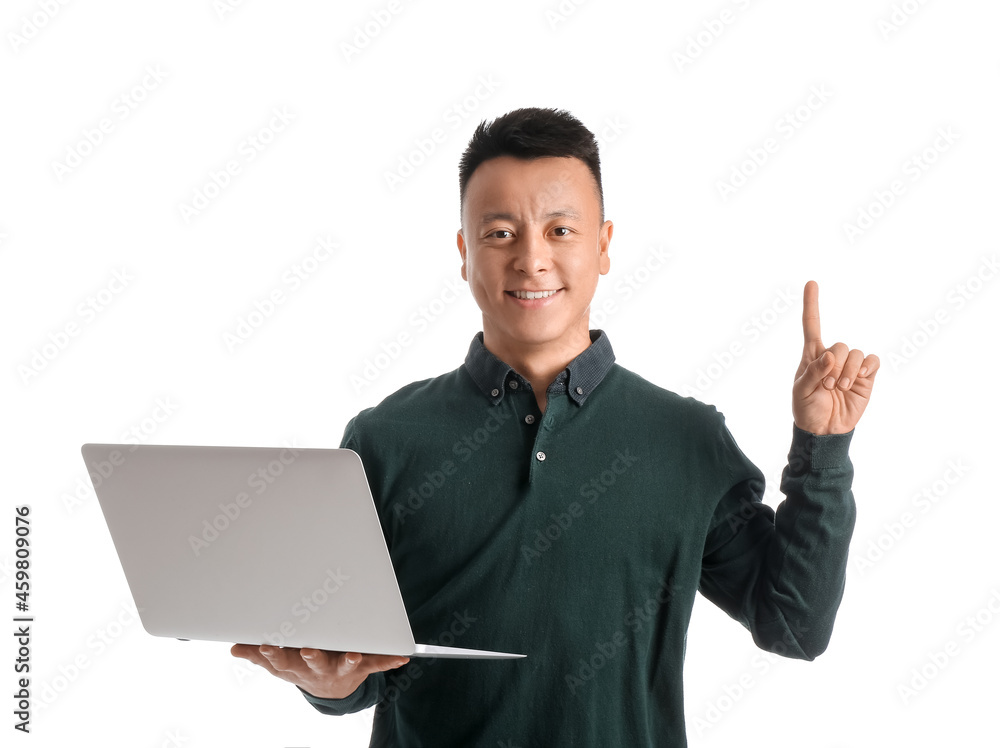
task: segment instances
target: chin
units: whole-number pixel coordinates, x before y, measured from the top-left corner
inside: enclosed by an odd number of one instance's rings
[[[547,326],[533,326],[529,328],[512,330],[510,333],[511,338],[523,344],[530,345],[537,345],[557,342],[568,334],[567,330],[552,329]]]

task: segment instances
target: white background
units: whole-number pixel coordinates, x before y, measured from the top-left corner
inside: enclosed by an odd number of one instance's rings
[[[615,223],[610,269],[594,304],[614,304],[601,320],[621,364],[668,388],[717,405],[743,449],[766,474],[772,504],[791,435],[790,386],[801,351],[801,292],[809,278],[819,282],[824,344],[843,342],[882,357],[873,399],[852,441],[858,516],[847,589],[829,650],[813,663],[771,659],[755,648],[747,632],[699,597],[689,636],[684,680],[690,745],[861,746],[963,744],[992,731],[1000,625],[1000,573],[996,552],[997,490],[988,477],[997,452],[996,325],[998,318],[996,207],[998,203],[997,4],[989,2],[791,2],[610,3],[304,2],[45,3],[15,0],[0,11],[0,301],[4,326],[2,610],[14,614],[14,506],[31,505],[33,733],[17,744],[68,745],[85,735],[112,746],[367,745],[371,713],[336,719],[316,713],[292,687],[229,656],[228,645],[153,638],[128,611],[132,599],[78,450],[83,442],[120,441],[137,432],[144,443],[338,446],[347,419],[404,384],[458,367],[481,320],[459,274],[457,162],[477,122],[522,106],[562,106],[581,118],[601,139],[607,214]],[[292,289],[284,274],[304,266],[322,236],[339,245]],[[4,694],[15,689],[11,636],[3,649]],[[251,313],[275,289],[286,296],[266,320]],[[211,180],[232,159],[241,168],[221,190]],[[844,229],[863,213],[876,216],[861,234]],[[211,196],[195,216],[182,213],[200,191]],[[930,657],[951,643],[953,653],[938,673]],[[282,108],[291,119],[281,132],[266,131]],[[378,358],[405,331],[412,345]],[[897,194],[885,209],[876,200],[898,179]],[[7,699],[4,732],[12,732],[13,700]],[[226,343],[243,322],[244,341]]]

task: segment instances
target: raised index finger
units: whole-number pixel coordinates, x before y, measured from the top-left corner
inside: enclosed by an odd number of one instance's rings
[[[818,284],[810,279],[805,285],[803,295],[803,313],[802,317],[804,338],[804,350],[815,358],[824,350],[821,338],[820,319],[818,297]]]

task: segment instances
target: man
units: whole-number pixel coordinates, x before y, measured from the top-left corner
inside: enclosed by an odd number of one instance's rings
[[[519,109],[478,127],[460,164],[461,226],[457,238],[463,272],[484,319],[464,364],[448,374],[409,385],[356,416],[347,426],[342,446],[359,451],[369,477],[415,637],[424,642],[528,653],[523,661],[433,660],[236,644],[233,651],[297,686],[321,713],[343,714],[376,705],[371,746],[685,745],[682,676],[686,631],[697,589],[748,628],[760,648],[810,661],[826,649],[843,591],[848,547],[855,517],[848,444],[871,393],[879,360],[839,343],[826,349],[821,342],[816,282],[804,286],[804,351],[793,385],[793,439],[781,486],[787,497],[776,513],[761,502],[764,475],[742,454],[715,407],[663,390],[616,364],[606,333],[589,330],[589,307],[600,275],[608,273],[612,221],[605,220],[598,154],[595,138],[574,116],[553,109]]]

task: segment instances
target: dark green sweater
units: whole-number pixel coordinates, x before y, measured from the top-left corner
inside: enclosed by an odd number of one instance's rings
[[[817,436],[793,427],[792,446],[780,486],[787,497],[775,511],[762,503],[764,476],[739,449],[716,408],[660,388],[616,364],[601,332],[552,387],[542,416],[527,381],[488,352],[477,335],[464,365],[447,374],[405,387],[350,421],[342,444],[362,455],[417,642],[524,653],[527,659],[500,661],[413,658],[403,669],[373,675],[351,696],[335,701],[302,693],[323,714],[345,714],[377,704],[371,746],[685,746],[682,677],[686,634],[696,590],[748,628],[758,646],[789,657],[813,659],[826,649],[844,588],[847,553],[855,518],[848,447],[852,434]]]

